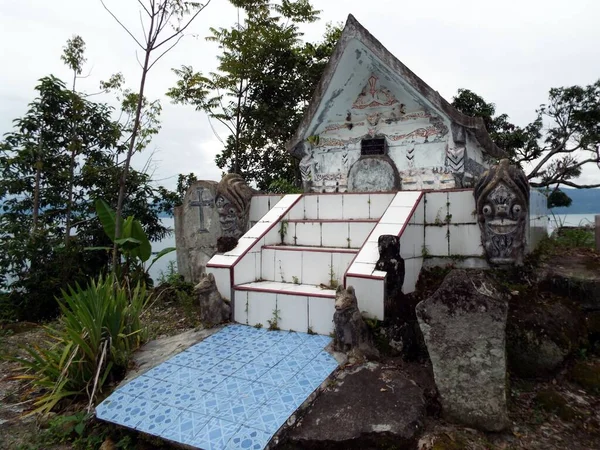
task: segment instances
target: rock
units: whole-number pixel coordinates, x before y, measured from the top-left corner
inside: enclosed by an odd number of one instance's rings
[[[200,279],[200,275],[204,273],[206,264],[217,251],[217,240],[221,235],[221,230],[218,213],[215,202],[217,183],[213,181],[195,181],[190,186],[183,200],[182,205],[174,208],[175,241],[177,257],[177,265],[179,273],[184,276],[186,282],[197,283]]]
[[[598,254],[592,253],[587,254],[568,254],[553,258],[544,265],[543,270],[545,275],[545,279],[543,283],[548,290],[565,296],[569,298],[585,312],[600,311],[600,262]]]
[[[559,393],[554,390],[544,390],[536,393],[535,400],[536,404],[540,406],[544,411],[555,414],[563,420],[571,421],[576,417],[576,413],[568,404],[565,398]]]
[[[507,427],[505,333],[508,303],[504,294],[486,273],[477,271],[452,270],[434,294],[417,305],[416,312],[432,364],[436,385],[439,391],[443,414],[449,419],[474,427],[490,431],[499,431]]]
[[[531,298],[526,301],[520,298],[515,301],[511,301],[507,329],[507,353],[510,372],[518,376],[527,378],[551,376],[561,367],[564,362],[573,352],[579,348],[581,341],[585,336],[585,327],[578,309],[559,298],[539,300],[535,298]]]
[[[287,443],[282,448],[297,449],[338,449],[343,450],[381,448],[409,449],[414,447],[423,428],[426,414],[425,402],[421,388],[396,370],[384,370],[380,365],[369,363],[348,372],[342,373],[335,388],[326,391],[320,395],[296,427],[288,432]]]
[[[600,362],[590,363],[582,361],[578,361],[573,367],[571,371],[571,379],[582,387],[587,391],[591,393],[600,394]]]
[[[373,359],[379,357],[378,353],[373,344],[373,339],[371,331],[365,322],[359,310],[354,288],[350,286],[345,290],[342,285],[336,289],[335,311],[333,319],[334,325],[334,349],[338,351],[348,353],[353,357],[359,359]]]
[[[200,281],[194,290],[199,299],[200,309],[200,321],[205,324],[214,325],[229,321],[231,317],[231,306],[230,302],[225,300],[220,294],[217,289],[216,283],[213,273],[203,274]]]

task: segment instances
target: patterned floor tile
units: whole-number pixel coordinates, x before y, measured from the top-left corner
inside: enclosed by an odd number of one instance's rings
[[[294,376],[288,380],[285,386],[292,387],[298,387],[306,391],[308,395],[318,388],[323,382],[326,379],[322,377],[317,377],[313,375],[308,375],[303,372]]]
[[[174,356],[167,360],[168,363],[189,367],[195,367],[195,360],[200,354],[187,350]]]
[[[307,346],[301,345],[294,350],[293,355],[299,357],[299,358],[312,359],[323,352],[323,348],[316,346]]]
[[[276,366],[285,356],[278,353],[263,353],[253,360],[252,362],[256,364],[262,365],[269,368]]]
[[[144,374],[145,376],[164,381],[168,381],[171,376],[175,371],[179,370],[180,366],[166,362],[151,369]]]
[[[189,384],[193,386],[208,392],[215,388],[218,384],[222,382],[226,377],[215,372],[209,371],[201,372],[198,378],[194,380]]]
[[[117,390],[96,407],[96,416],[100,419],[108,421],[113,421],[117,416],[121,415],[125,408],[135,400],[134,396],[125,393],[120,390]]]
[[[229,358],[233,360],[238,361],[245,363],[248,363],[252,361],[262,354],[256,350],[251,350],[244,348],[240,349],[240,350]]]
[[[195,446],[205,450],[224,450],[230,439],[239,430],[240,425],[221,419],[212,417],[209,421],[193,438],[191,441],[185,442],[189,445]]]
[[[242,391],[249,388],[252,384],[252,382],[248,380],[234,377],[227,377],[220,383],[210,392],[212,392],[218,395],[223,395],[233,397],[237,392]]]
[[[152,386],[140,394],[140,398],[160,402],[165,402],[171,399],[176,392],[180,390],[181,386],[169,382],[161,381],[156,384]]]
[[[275,344],[269,348],[268,353],[277,353],[287,355],[294,352],[301,344],[300,342],[296,342],[281,340],[282,341],[275,342]]]
[[[274,368],[280,368],[288,370],[297,373],[312,360],[307,358],[298,357],[293,354],[284,357]]]
[[[141,422],[147,419],[150,413],[157,408],[161,406],[160,403],[153,401],[140,398],[135,398],[130,404],[125,407],[121,414],[110,421],[126,427],[134,428]]]
[[[214,416],[235,423],[241,423],[254,415],[261,405],[261,404],[250,398],[243,399],[239,398],[233,398],[229,396],[220,396],[216,393],[217,407],[218,411],[214,413]]]
[[[194,436],[198,434],[203,427],[205,427],[211,418],[210,416],[187,410],[183,410],[175,420],[172,426],[165,429],[161,432],[161,437],[176,442],[185,443],[193,440]]]
[[[182,366],[170,376],[169,381],[175,384],[182,386],[186,386],[191,384],[201,376],[206,371],[203,371],[188,367],[184,367]]]
[[[210,336],[209,336],[202,341],[202,344],[213,344],[222,345],[229,342],[233,339],[234,334],[224,332],[222,330]]]
[[[215,394],[208,392],[204,392],[200,397],[195,403],[190,403],[187,409],[191,411],[210,416],[215,414],[216,411],[218,411],[217,404],[217,398]]]
[[[218,363],[213,367],[211,369],[212,372],[216,372],[222,375],[227,376],[231,376],[243,366],[246,364],[240,361],[235,361],[231,359],[225,359]]]
[[[119,391],[122,393],[131,395],[135,397],[139,396],[147,390],[155,385],[161,381],[154,378],[149,377],[145,375],[142,375],[129,382],[124,386],[119,388]]]
[[[227,446],[227,450],[262,450],[269,442],[272,436],[272,435],[261,430],[250,428],[243,425],[231,438]]]
[[[163,402],[164,403],[177,408],[185,410],[189,408],[200,401],[203,396],[207,395],[206,392],[194,387],[190,386],[180,386],[180,388],[171,396],[167,399],[164,399]]]
[[[235,377],[245,379],[250,381],[254,381],[258,379],[266,372],[271,369],[264,366],[251,362],[243,366],[237,371],[234,374]]]
[[[291,411],[282,404],[276,404],[267,402],[242,424],[249,427],[259,429],[273,435],[289,417],[293,411]]]
[[[218,345],[220,344],[201,341],[201,342],[192,346],[188,348],[188,351],[200,354],[212,354],[212,352],[220,346]]]
[[[329,376],[333,370],[334,370],[338,367],[336,360],[330,361],[321,361],[314,359],[301,369],[303,373],[309,376],[314,376],[323,380]]]
[[[140,421],[134,428],[140,431],[155,435],[160,436],[165,429],[173,426],[177,418],[181,413],[180,409],[164,405],[160,405],[151,411],[145,419]]]
[[[304,341],[304,345],[314,346],[323,348],[330,344],[332,340],[332,338],[328,336],[320,335],[312,335]]]
[[[281,368],[273,367],[266,372],[259,378],[257,380],[259,382],[275,386],[279,386],[283,385],[295,375],[295,373],[291,371]]]
[[[101,419],[160,436],[168,440],[207,450],[242,449],[260,450],[266,446],[273,435],[288,418],[327,377],[337,366],[336,361],[323,348],[332,340],[325,336],[314,336],[303,333],[264,330],[237,324],[226,326],[206,339],[120,388],[97,407],[97,416]]]

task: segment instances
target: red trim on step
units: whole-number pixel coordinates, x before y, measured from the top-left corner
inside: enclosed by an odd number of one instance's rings
[[[249,291],[271,293],[289,295],[298,296],[302,296],[324,298],[335,298],[335,294],[322,294],[309,292],[295,291],[290,291],[278,289],[263,288],[255,287],[250,287],[243,285],[236,285],[232,288],[235,290],[244,291]]]
[[[209,264],[207,263],[206,267],[215,268],[224,268],[228,269],[232,266],[229,265],[217,264]]]
[[[241,259],[249,252],[252,247],[270,231],[278,224],[282,217],[284,217],[303,197],[302,193],[281,215],[279,219],[275,222],[273,222],[271,226],[264,231],[259,237],[255,238],[255,243],[246,249],[243,253],[239,255],[234,263],[228,266],[216,264],[212,264],[208,263],[206,267],[224,268],[228,267],[232,269],[236,266]],[[232,276],[232,287],[233,285],[233,273]]]
[[[289,251],[303,251],[312,252],[335,253],[349,253],[347,254],[357,253],[359,249],[353,248],[344,248],[328,247],[324,248],[320,247],[300,246],[271,245],[266,245],[261,248],[266,249],[280,250]]]
[[[425,191],[421,191],[421,193],[415,202],[407,218],[410,219],[426,193]],[[379,280],[384,278],[378,276],[359,274],[354,274],[350,273],[350,276],[358,278],[377,279]],[[354,263],[358,254],[358,252],[349,265],[344,275],[344,287],[348,286],[346,282],[349,275],[348,272]],[[403,225],[398,235],[396,236],[401,237],[408,224],[408,221],[403,224]],[[375,232],[376,225],[368,236],[363,246],[368,242],[370,237]],[[378,221],[378,222],[382,219],[379,219]]]
[[[371,279],[382,280],[386,278],[383,276],[368,275],[362,274],[350,274],[345,276],[346,279],[346,276],[351,277],[358,278]]]
[[[302,223],[377,223],[379,219],[319,219],[291,219],[287,222]]]

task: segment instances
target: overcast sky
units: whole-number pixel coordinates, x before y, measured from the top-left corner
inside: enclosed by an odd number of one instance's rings
[[[592,84],[600,77],[600,2],[596,0],[505,0],[501,2],[458,0],[401,1],[397,0],[313,0],[313,4],[322,11],[320,22],[304,27],[306,40],[316,41],[320,38],[327,22],[344,22],[349,12],[406,65],[450,102],[459,87],[469,88],[495,104],[498,112],[508,114],[514,123],[524,125],[534,119],[536,108],[547,100],[547,92],[551,87]],[[136,89],[141,71],[136,61],[136,45],[103,8],[99,0],[0,0],[0,135],[11,130],[11,120],[25,114],[28,103],[34,98],[34,87],[38,79],[51,73],[67,81],[71,74],[59,59],[66,40],[76,34],[81,35],[87,44],[87,64],[83,72],[91,74],[79,83],[80,90],[95,92],[100,81],[117,72],[123,73],[129,86]],[[204,40],[209,27],[229,27],[237,20],[235,11],[226,0],[213,0],[190,27],[188,36],[151,70],[147,86],[147,96],[152,99],[160,98],[163,104],[162,131],[136,163],[139,169],[153,151],[154,178],[173,189],[177,174],[193,172],[201,179],[220,179],[220,170],[214,165],[214,158],[221,148],[210,127],[206,116],[190,107],[171,105],[164,93],[177,81],[170,69],[185,64],[207,73],[216,67],[217,47]],[[105,0],[115,14],[139,34],[141,30],[136,0]],[[589,167],[581,181],[600,182],[600,169]]]

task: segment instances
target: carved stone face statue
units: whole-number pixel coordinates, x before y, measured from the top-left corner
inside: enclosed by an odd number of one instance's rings
[[[482,242],[488,261],[495,265],[521,264],[524,256],[526,241],[525,235],[529,208],[529,185],[525,174],[517,167],[510,164],[508,160],[504,159],[497,165],[492,167],[482,175],[475,188],[474,193],[477,209],[478,221],[482,234]]]
[[[254,191],[248,186],[240,175],[234,174],[226,174],[217,186],[217,193],[215,203],[219,217],[219,221],[221,226],[222,236],[229,237],[239,238],[247,231],[250,202]]]

